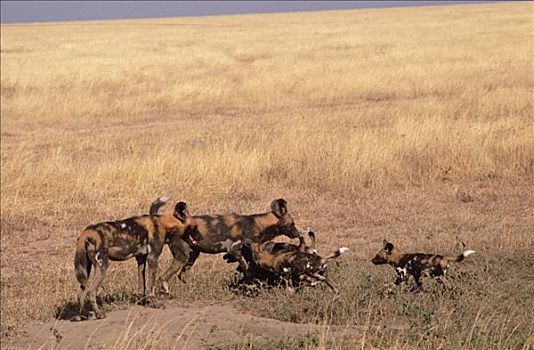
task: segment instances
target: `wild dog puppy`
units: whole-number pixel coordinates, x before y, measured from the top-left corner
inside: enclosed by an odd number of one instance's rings
[[[151,299],[154,295],[154,288],[158,265],[158,260],[164,244],[174,241],[183,236],[190,230],[194,229],[194,224],[187,209],[186,203],[178,202],[175,207],[173,215],[146,215],[114,221],[100,223],[88,226],[78,237],[74,262],[76,276],[80,284],[80,290],[78,296],[80,304],[80,310],[82,314],[87,297],[97,318],[104,318],[105,314],[98,307],[96,300],[96,293],[106,274],[110,261],[122,261],[135,257],[138,264],[138,286],[140,293]],[[93,266],[99,274],[88,287],[88,280]],[[148,261],[149,276],[147,284],[145,277],[145,268]]]
[[[276,199],[271,202],[271,211],[266,213],[247,215],[230,214],[224,215],[209,215],[193,216],[192,219],[197,229],[189,236],[192,250],[185,267],[178,263],[172,266],[162,277],[162,285],[165,292],[169,294],[168,281],[174,273],[180,272],[179,278],[183,280],[182,274],[192,266],[201,252],[209,254],[229,253],[237,260],[247,275],[249,265],[247,261],[243,256],[241,251],[243,239],[247,238],[254,242],[264,242],[272,239],[277,236],[284,235],[290,238],[298,238],[300,234],[296,227],[293,219],[287,209],[287,202],[283,199]]]
[[[428,272],[430,277],[445,276],[450,262],[461,262],[466,257],[476,252],[472,250],[468,250],[461,254],[456,256],[447,256],[419,253],[404,253],[391,243],[384,239],[384,246],[371,261],[374,265],[388,264],[394,267],[396,272],[397,277],[394,283],[397,285],[406,281],[411,274],[414,278],[418,289],[422,286],[421,279],[423,272]]]
[[[255,263],[262,268],[272,272],[286,277],[288,282],[292,287],[292,282],[295,278],[300,281],[305,280],[309,282],[318,281],[322,281],[326,283],[336,295],[338,293],[338,289],[334,282],[325,274],[328,261],[339,256],[350,249],[343,247],[325,257],[321,257],[315,253],[310,253],[301,249],[285,251],[280,251],[277,253],[273,253],[272,248],[274,248],[273,242],[256,243],[246,240],[245,245],[249,246],[252,252],[252,256]]]

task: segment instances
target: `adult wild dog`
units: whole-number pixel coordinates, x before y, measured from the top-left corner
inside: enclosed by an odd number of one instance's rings
[[[234,245],[238,247],[242,245],[241,252],[244,259],[248,262],[249,268],[248,275],[246,275],[235,284],[237,285],[246,284],[250,284],[250,282],[256,282],[265,283],[270,286],[277,285],[281,282],[280,278],[281,276],[269,270],[263,268],[256,264],[253,258],[250,246],[239,244]],[[297,245],[292,243],[280,242],[274,242],[270,241],[266,243],[265,250],[272,254],[279,254],[299,251],[316,254],[315,244],[316,242],[315,233],[308,228],[306,233],[301,233],[299,237],[299,244]],[[237,261],[232,254],[227,253],[222,258],[228,263],[236,262]],[[246,273],[239,264],[236,269],[237,272]],[[308,240],[304,237],[308,235]]]
[[[138,286],[140,293],[151,299],[155,295],[154,288],[158,265],[158,260],[164,244],[176,241],[194,227],[185,202],[178,202],[175,207],[173,215],[146,215],[128,218],[123,220],[104,222],[88,226],[78,237],[74,262],[76,275],[80,285],[78,297],[80,304],[80,310],[82,314],[87,297],[97,318],[104,318],[105,314],[98,307],[96,300],[96,292],[105,277],[110,261],[122,261],[135,257],[138,264]],[[93,266],[99,273],[98,277],[88,287],[88,280]],[[148,284],[145,278],[145,268],[148,261],[149,271]],[[184,247],[175,248],[173,249],[186,248],[187,244],[183,243]]]
[[[315,234],[312,230],[308,228],[305,233],[301,233],[299,237],[299,244],[297,245],[291,243],[279,242],[268,242],[265,244],[265,248],[270,254],[275,254],[300,251],[312,254],[316,254],[317,252],[315,248],[316,244],[316,239]],[[305,239],[305,234],[308,236],[308,240]]]
[[[299,244],[297,245],[292,243],[280,242],[269,242],[266,246],[266,250],[273,254],[294,251],[301,251],[311,253],[317,253],[316,248],[315,250],[316,240],[315,233],[310,229],[308,228],[305,233],[301,233],[299,237]],[[250,250],[245,244],[242,249],[242,254],[245,258],[249,264],[254,263]],[[229,252],[222,257],[228,263],[238,262]],[[237,269],[239,272],[243,272],[240,265],[238,265]],[[305,237],[305,234],[309,237],[307,241]]]
[[[424,271],[428,272],[430,277],[445,276],[450,262],[461,262],[466,257],[476,252],[472,250],[468,250],[459,255],[453,256],[447,256],[419,253],[404,253],[391,243],[384,239],[384,246],[371,261],[374,265],[388,264],[394,267],[396,272],[397,277],[394,283],[397,285],[408,280],[409,275],[413,275],[418,289],[422,286],[421,277]]]
[[[168,281],[174,273],[180,272],[179,278],[183,280],[182,274],[194,264],[200,253],[214,254],[229,253],[238,261],[244,272],[248,271],[248,263],[241,253],[242,241],[247,238],[254,242],[264,242],[272,239],[277,236],[284,235],[290,238],[298,238],[300,234],[296,227],[293,219],[287,209],[287,202],[283,199],[276,199],[271,202],[271,211],[266,213],[247,215],[230,214],[224,215],[207,215],[193,216],[192,220],[197,229],[191,232],[190,239],[192,251],[188,260],[181,262],[175,259],[169,269],[162,277],[162,285],[165,292],[169,293]]]
[[[336,284],[326,275],[326,270],[328,261],[339,256],[350,249],[346,247],[342,247],[325,257],[321,257],[315,253],[306,252],[301,246],[297,249],[273,251],[275,244],[272,242],[256,243],[246,240],[244,244],[250,247],[254,262],[262,268],[285,277],[291,288],[294,280],[300,281],[304,280],[311,283],[319,281],[324,281],[336,295],[338,291]]]

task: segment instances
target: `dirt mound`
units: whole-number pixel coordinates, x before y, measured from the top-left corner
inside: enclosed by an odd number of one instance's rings
[[[4,344],[7,348],[20,349],[54,348],[61,349],[132,349],[147,348],[170,349],[194,349],[207,348],[213,345],[247,344],[251,342],[255,344],[276,340],[310,336],[323,341],[338,339],[358,331],[353,327],[349,328],[283,322],[272,319],[257,317],[241,313],[231,304],[202,305],[196,304],[189,307],[182,307],[169,303],[165,309],[152,309],[134,305],[128,309],[108,313],[106,319],[77,322],[54,320],[45,324],[29,326],[26,331],[26,336],[16,338],[9,344]]]

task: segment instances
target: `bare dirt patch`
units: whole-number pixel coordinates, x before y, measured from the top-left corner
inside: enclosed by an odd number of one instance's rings
[[[61,349],[128,349],[151,348],[195,349],[226,346],[241,344],[297,339],[301,342],[317,343],[325,340],[331,342],[364,329],[366,327],[349,327],[309,324],[300,324],[259,317],[243,313],[230,303],[210,304],[197,303],[184,307],[171,303],[164,309],[154,309],[137,306],[132,306],[127,309],[108,313],[107,319],[76,322],[65,320],[52,320],[43,324],[27,326],[24,334],[5,346],[14,349],[36,349],[40,348]]]

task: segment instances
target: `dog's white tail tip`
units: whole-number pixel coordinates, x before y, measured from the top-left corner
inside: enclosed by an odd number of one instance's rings
[[[342,247],[340,248],[339,249],[339,253],[342,254],[350,250],[349,249],[348,247]]]
[[[162,195],[164,196],[160,196],[157,200],[161,202],[167,202],[170,198],[170,196],[168,195]]]
[[[464,252],[463,255],[465,257],[466,257],[476,252],[473,250],[468,250]]]

